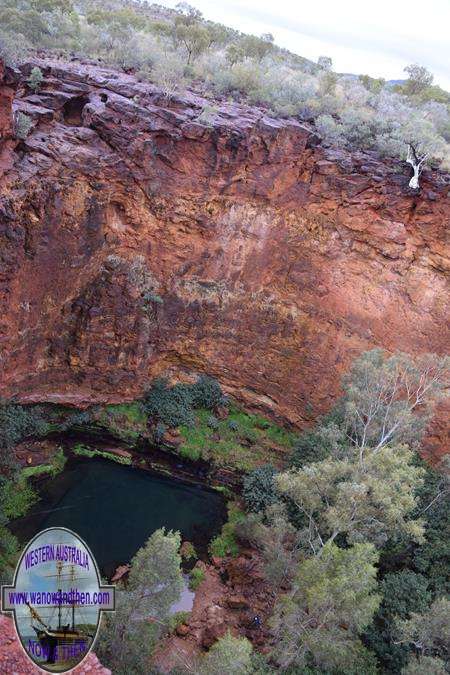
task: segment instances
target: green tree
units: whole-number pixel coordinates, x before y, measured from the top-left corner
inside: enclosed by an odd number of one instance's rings
[[[427,88],[431,86],[434,78],[432,74],[423,66],[416,64],[410,64],[403,70],[408,74],[408,78],[402,89],[404,93],[410,96],[417,96],[423,93]]]
[[[445,665],[445,662],[438,658],[427,656],[420,656],[416,657],[413,657],[402,671],[402,675],[448,675],[448,671]]]
[[[319,56],[317,63],[317,64],[321,70],[330,71],[332,68],[332,60],[330,57],[326,56]]]
[[[114,11],[107,10],[100,7],[94,7],[87,12],[86,16],[86,20],[89,25],[97,26],[103,29],[102,40],[102,46],[109,49],[123,48],[124,42],[134,41],[136,32],[144,29],[147,24],[145,19],[130,8],[118,9]]]
[[[239,45],[241,46],[246,57],[256,59],[254,60],[260,61],[272,51],[274,38],[271,34],[264,34],[259,37],[252,35],[246,35],[240,40]]]
[[[208,49],[214,47],[218,48],[222,46],[227,42],[229,38],[230,30],[225,26],[221,24],[211,22],[207,22],[205,25],[209,38]]]
[[[243,482],[243,495],[246,503],[249,510],[257,512],[262,511],[276,503],[279,498],[277,494],[274,482],[274,476],[277,474],[275,469],[271,464],[267,464],[255,469],[245,476]]]
[[[439,470],[426,466],[424,485],[418,488],[418,504],[413,515],[422,518],[425,524],[425,540],[421,545],[414,548],[412,559],[412,563],[415,569],[427,577],[434,597],[440,594],[450,592],[450,581],[448,573],[450,566],[450,511],[448,467],[445,460]]]
[[[104,617],[100,634],[96,646],[96,651],[100,659],[118,675],[139,675],[144,672],[148,672],[150,658],[157,641],[167,622],[171,606],[178,600],[183,586],[183,580],[180,567],[181,559],[179,552],[180,542],[180,534],[171,532],[165,533],[164,528],[154,532],[145,545],[137,553],[131,563],[131,568],[127,588],[118,590],[115,613]]]
[[[227,47],[226,54],[226,58],[231,67],[237,63],[241,62],[245,59],[246,55],[244,48],[241,44],[232,43]]]
[[[329,458],[297,470],[287,471],[276,476],[275,482],[279,491],[291,499],[304,518],[306,542],[314,554],[319,553],[326,543],[334,541],[338,535],[345,535],[347,542],[370,541],[378,545],[382,545],[393,531],[402,532],[407,536],[418,541],[423,541],[423,526],[421,520],[408,517],[418,503],[414,492],[422,480],[424,470],[412,464],[414,454],[406,445],[393,448],[383,447],[376,452],[368,450],[362,453],[355,450],[349,457],[342,459]]]
[[[424,355],[414,360],[406,354],[398,353],[387,357],[382,349],[374,349],[361,355],[352,365],[349,375],[345,377],[343,382],[344,394],[343,403],[347,434],[354,445],[362,450],[368,446],[377,450],[388,444],[399,443],[417,443],[421,439],[432,412],[435,400],[440,397],[448,384],[450,365],[450,357],[439,357],[433,354]]]
[[[195,23],[201,21],[203,17],[201,11],[197,9],[193,6],[188,3],[183,1],[184,2],[179,2],[176,6],[176,10],[182,18],[185,23]],[[179,19],[179,17],[176,18]]]
[[[252,657],[252,644],[245,638],[238,638],[234,637],[228,632],[225,636],[221,638],[214,644],[206,655],[201,660],[196,669],[196,673],[200,675],[222,675],[226,674],[241,675],[251,675],[254,671]]]
[[[191,64],[196,58],[208,48],[210,42],[208,32],[205,27],[199,24],[187,24],[179,23],[176,28],[176,36],[177,40],[185,49],[187,56],[187,65]]]
[[[172,39],[176,48],[181,47],[185,50],[187,57],[187,64],[189,65],[214,42],[214,35],[208,31],[202,20],[202,13],[187,3],[182,2],[177,5],[178,13],[174,21],[172,29]]]
[[[60,14],[68,14],[74,10],[71,0],[23,0],[19,2],[18,0],[5,0],[0,11],[0,25],[9,32],[22,35],[35,44],[40,44],[47,37],[51,35],[50,27],[54,16]]]
[[[417,574],[410,570],[403,570],[399,572],[387,574],[380,583],[379,588],[382,595],[381,605],[365,635],[365,643],[376,655],[384,670],[390,673],[399,673],[406,664],[410,653],[409,646],[396,642],[396,623],[398,619],[408,620],[413,612],[422,612],[426,611],[431,601],[431,594],[428,588],[428,581],[422,574]]]
[[[311,666],[328,671],[338,670],[346,672],[357,663],[362,666],[359,672],[363,672],[362,664],[367,662],[368,656],[358,636],[370,622],[380,600],[376,593],[376,564],[378,556],[372,544],[358,544],[348,549],[340,549],[333,544],[328,544],[320,557],[314,557],[306,560],[299,565],[292,591],[278,600],[273,619],[273,627],[277,641],[273,656],[282,668]]]
[[[331,415],[320,422],[316,428],[306,430],[296,439],[290,459],[290,463],[291,467],[302,467],[313,462],[322,461],[330,455],[336,458],[345,456],[348,452],[349,440],[345,432],[342,427],[342,419],[338,422],[333,420]]]
[[[385,78],[374,78],[367,75],[360,75],[359,78],[360,81],[366,89],[375,94],[379,94],[381,90],[385,87],[386,83]]]
[[[302,533],[297,530],[288,519],[284,505],[280,502],[268,507],[265,512],[253,513],[249,514],[244,521],[237,526],[237,535],[245,541],[249,541],[260,549],[264,562],[265,575],[267,579],[274,588],[278,588],[285,584],[295,575],[298,563],[303,552],[304,546]]]
[[[427,612],[421,614],[417,613],[413,613],[409,619],[398,621],[398,625],[399,642],[413,646],[416,651],[422,655],[429,656],[436,656],[446,659],[450,646],[450,600],[442,597],[435,600]]]

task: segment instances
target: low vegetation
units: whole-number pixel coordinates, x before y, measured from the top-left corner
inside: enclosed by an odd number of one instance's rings
[[[67,459],[62,449],[60,447],[54,455],[53,455],[49,464],[45,464],[33,466],[28,466],[22,469],[21,474],[23,477],[28,478],[39,475],[46,474],[53,477],[60,473],[64,469]]]
[[[179,626],[188,622],[190,617],[190,612],[186,611],[179,611],[169,617],[168,622],[168,627],[169,633],[173,633]]]
[[[182,425],[193,426],[195,419],[195,410],[201,408],[213,410],[225,402],[225,398],[217,381],[207,376],[201,376],[193,384],[181,383],[172,386],[164,379],[157,379],[144,397],[145,409],[149,416],[165,428],[174,428]]]
[[[202,409],[197,412],[194,421],[191,425],[183,425],[179,428],[183,441],[179,449],[180,455],[191,460],[202,459],[211,462],[215,465],[248,471],[278,455],[278,461],[282,461],[283,456],[291,449],[296,434],[290,432],[258,415],[247,413],[234,404],[230,404],[228,414],[225,419],[219,419],[211,415],[209,411]]]
[[[25,140],[29,134],[31,130],[32,126],[32,121],[30,117],[23,113],[18,111],[14,118],[14,133],[16,138],[21,140]]]
[[[90,412],[90,426],[96,427],[101,431],[105,431],[110,435],[128,444],[132,445],[147,435],[147,417],[145,409],[140,401],[130,402],[130,403],[103,406],[98,406]]]
[[[202,569],[198,567],[194,567],[190,573],[189,588],[193,591],[197,590],[198,588],[205,579],[205,573]]]
[[[2,511],[7,521],[23,516],[39,498],[36,492],[23,474],[18,476],[16,481],[7,481],[2,486]]]
[[[74,53],[135,73],[140,79],[155,82],[169,97],[193,85],[205,92],[240,100],[245,96],[250,103],[265,106],[273,115],[292,116],[315,122],[319,133],[327,145],[378,151],[380,155],[406,159],[407,143],[413,143],[419,155],[428,154],[428,160],[448,168],[450,134],[449,93],[433,84],[433,75],[422,66],[413,64],[405,68],[405,82],[395,85],[364,75],[343,75],[333,72],[331,58],[323,56],[315,63],[276,46],[270,34],[258,36],[246,35],[226,26],[205,20],[197,9],[183,2],[174,10],[133,0],[110,0],[106,6],[93,0],[46,0],[42,9],[35,0],[5,0],[0,11],[0,54],[10,65],[24,58],[28,48],[37,48],[68,56]],[[211,111],[204,110],[204,124],[210,125]],[[32,80],[41,86],[35,75]]]
[[[244,521],[245,514],[240,508],[238,503],[234,502],[228,502],[228,516],[227,521],[223,526],[220,534],[215,537],[210,543],[209,550],[211,556],[222,557],[228,555],[237,556],[239,552],[239,546],[236,534],[236,527]]]
[[[91,458],[98,457],[110,460],[120,464],[127,465],[131,465],[132,461],[130,457],[119,455],[111,452],[99,450],[95,448],[90,448],[82,444],[78,444],[74,446],[73,451],[75,455],[87,457]]]

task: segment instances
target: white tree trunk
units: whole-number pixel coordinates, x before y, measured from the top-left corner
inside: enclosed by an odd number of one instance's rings
[[[419,187],[419,166],[417,165],[418,166],[413,166],[413,168],[414,174],[410,180],[409,185],[410,188],[414,189],[418,189]]]
[[[416,153],[415,149],[412,144],[408,144],[408,150],[406,162],[412,167],[414,173],[409,182],[409,187],[413,189],[419,189],[419,177],[422,171],[423,165],[428,155],[423,156],[419,159]]]

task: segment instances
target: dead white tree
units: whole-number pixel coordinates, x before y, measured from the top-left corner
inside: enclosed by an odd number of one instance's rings
[[[429,154],[426,154],[419,158],[413,145],[410,142],[408,145],[408,150],[406,162],[411,165],[414,173],[409,182],[409,187],[413,189],[419,189],[419,177],[423,169],[423,165],[427,158]]]

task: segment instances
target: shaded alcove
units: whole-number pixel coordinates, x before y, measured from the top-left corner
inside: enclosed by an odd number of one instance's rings
[[[82,113],[83,109],[88,102],[89,104],[89,98],[86,96],[79,96],[66,101],[63,107],[63,115],[65,123],[72,126],[83,126]]]

